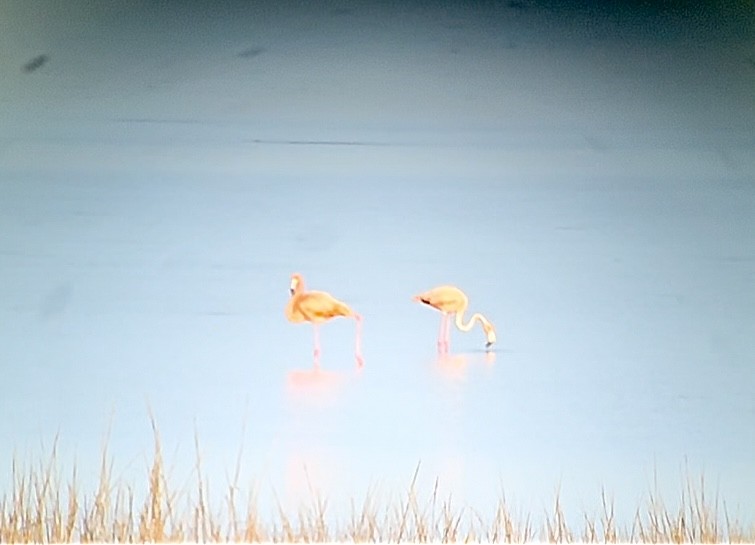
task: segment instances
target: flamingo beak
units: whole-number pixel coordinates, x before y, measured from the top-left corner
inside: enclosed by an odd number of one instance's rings
[[[486,349],[490,348],[496,341],[497,340],[495,331],[492,327],[489,327],[485,328],[486,338],[487,341],[485,345]]]
[[[295,278],[294,278],[291,280],[289,292],[290,290],[290,295],[294,295],[296,293],[296,289],[298,284],[298,280]]]

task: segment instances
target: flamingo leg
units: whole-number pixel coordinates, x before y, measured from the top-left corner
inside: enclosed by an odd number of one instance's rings
[[[446,315],[441,313],[440,318],[440,330],[438,330],[438,352],[443,352],[443,333],[446,329]]]
[[[447,332],[448,326],[449,321],[448,314],[442,313],[441,321],[438,339],[438,349],[439,353],[443,353],[447,352],[448,348]]]
[[[315,368],[319,368],[320,364],[320,351],[319,328],[318,324],[313,324],[314,336],[314,364]]]
[[[445,324],[445,333],[444,337],[445,341],[445,349],[446,353],[450,352],[450,342],[451,320],[451,315],[447,313]]]
[[[361,346],[362,326],[362,317],[356,313],[355,317],[356,325],[355,356],[358,367],[364,367],[364,360],[362,354]]]

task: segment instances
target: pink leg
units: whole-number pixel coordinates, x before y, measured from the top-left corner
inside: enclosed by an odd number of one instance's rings
[[[320,363],[320,350],[319,329],[318,324],[313,324],[314,334],[314,366],[319,369]]]
[[[451,314],[446,315],[444,341],[445,339],[445,349],[446,353],[450,352],[450,342],[451,320]]]
[[[357,364],[360,368],[364,366],[364,362],[362,354],[361,346],[362,326],[362,318],[360,314],[355,314],[356,326],[355,356]]]
[[[448,316],[446,313],[442,313],[440,328],[438,339],[438,349],[439,353],[443,353],[447,352],[448,348],[447,330],[449,321],[448,320]]]
[[[437,344],[438,352],[442,352],[443,348],[443,338],[445,327],[445,314],[441,314],[440,328],[439,329]]]

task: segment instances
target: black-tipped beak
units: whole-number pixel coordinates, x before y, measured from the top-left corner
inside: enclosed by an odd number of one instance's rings
[[[291,288],[289,289],[290,295],[294,295],[295,291],[293,288]]]
[[[485,347],[486,349],[490,349],[490,348],[493,344],[493,342],[486,342]]]

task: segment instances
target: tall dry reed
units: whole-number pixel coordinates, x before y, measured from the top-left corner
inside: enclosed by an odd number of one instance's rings
[[[277,515],[265,521],[258,510],[256,489],[242,496],[239,485],[241,454],[220,506],[210,506],[209,484],[203,474],[199,438],[195,432],[196,457],[193,489],[171,487],[168,480],[157,424],[151,417],[154,450],[147,473],[146,492],[138,496],[130,486],[113,480],[112,462],[105,442],[102,449],[98,484],[92,493],[78,488],[78,470],[75,466],[65,481],[58,468],[58,437],[54,441],[47,461],[24,468],[15,459],[11,468],[12,485],[10,491],[0,491],[0,542],[33,543],[110,542],[114,543],[179,542],[315,542],[338,541],[363,542],[483,542],[521,543],[534,541],[565,542],[715,543],[720,542],[755,542],[755,522],[747,527],[730,517],[721,499],[706,495],[705,481],[688,479],[676,508],[667,507],[656,487],[644,505],[637,507],[633,522],[627,527],[617,526],[613,500],[602,491],[598,516],[584,513],[582,526],[568,525],[558,490],[550,509],[539,523],[528,513],[513,512],[503,494],[490,513],[480,513],[468,507],[456,505],[451,497],[440,497],[437,479],[431,493],[424,497],[417,491],[418,465],[405,493],[396,500],[381,504],[371,489],[360,503],[351,500],[351,517],[334,525],[327,516],[329,503],[319,492],[310,487],[311,500],[294,513],[287,512],[278,501]]]

